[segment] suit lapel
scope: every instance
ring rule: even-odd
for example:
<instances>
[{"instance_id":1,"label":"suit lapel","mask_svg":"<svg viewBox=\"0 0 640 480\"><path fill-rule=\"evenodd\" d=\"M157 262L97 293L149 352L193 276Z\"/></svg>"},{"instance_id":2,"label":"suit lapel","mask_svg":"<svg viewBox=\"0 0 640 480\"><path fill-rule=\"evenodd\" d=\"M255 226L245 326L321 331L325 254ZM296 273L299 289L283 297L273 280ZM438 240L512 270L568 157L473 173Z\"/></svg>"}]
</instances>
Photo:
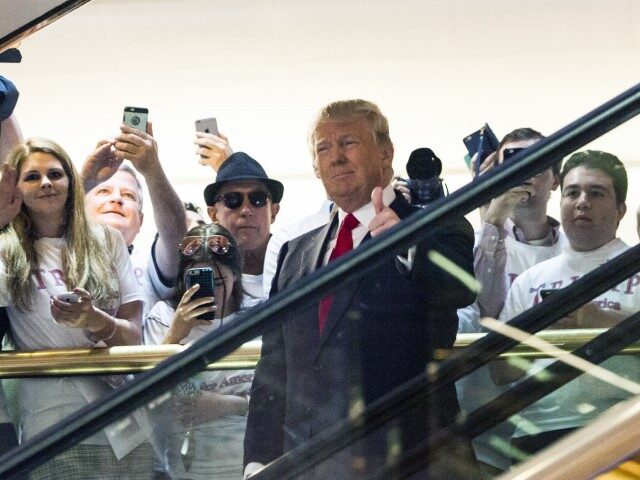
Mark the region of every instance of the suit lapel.
<instances>
[{"instance_id":1,"label":"suit lapel","mask_svg":"<svg viewBox=\"0 0 640 480\"><path fill-rule=\"evenodd\" d=\"M349 282L341 285L335 291L333 295L333 300L330 308L325 326L319 340L319 348L321 348L327 340L330 335L332 330L345 313L360 283L367 280L362 278L359 282ZM396 212L400 219L404 218L413 212L412 207L406 201L403 196L396 191L396 199L390 204L390 208ZM324 254L330 238L331 229L327 228L325 232L325 237L323 242L317 242L323 247L318 254L318 261L317 268L321 268L324 258ZM369 231L364 238L363 242L367 241L372 238ZM316 307L315 319L316 326L318 322L318 312ZM330 226L336 224L335 218L329 225ZM335 217L339 217L336 213Z\"/></svg>"}]
</instances>

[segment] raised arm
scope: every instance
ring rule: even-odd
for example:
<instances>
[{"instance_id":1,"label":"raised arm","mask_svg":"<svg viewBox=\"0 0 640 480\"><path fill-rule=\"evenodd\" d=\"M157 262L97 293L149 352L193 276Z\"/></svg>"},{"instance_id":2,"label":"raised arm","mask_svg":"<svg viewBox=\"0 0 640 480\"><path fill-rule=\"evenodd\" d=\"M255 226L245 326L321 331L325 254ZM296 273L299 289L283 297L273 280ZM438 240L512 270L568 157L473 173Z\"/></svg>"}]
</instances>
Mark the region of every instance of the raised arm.
<instances>
[{"instance_id":1,"label":"raised arm","mask_svg":"<svg viewBox=\"0 0 640 480\"><path fill-rule=\"evenodd\" d=\"M17 174L16 170L6 164L2 164L0 168L0 231L6 227L20 211L22 200L21 192L17 186Z\"/></svg>"},{"instance_id":2,"label":"raised arm","mask_svg":"<svg viewBox=\"0 0 640 480\"><path fill-rule=\"evenodd\" d=\"M161 277L165 279L173 279L178 271L179 257L176 253L179 245L186 233L186 218L183 204L171 184L165 173L159 160L157 144L153 137L152 124L148 122L147 133L136 130L125 125L121 125L121 134L115 138L115 156L120 159L128 159L143 176L146 182L153 209L154 220L159 234L155 249L155 256Z\"/></svg>"},{"instance_id":3,"label":"raised arm","mask_svg":"<svg viewBox=\"0 0 640 480\"><path fill-rule=\"evenodd\" d=\"M197 146L197 152L200 157L199 162L201 165L210 166L214 172L217 172L222 163L233 153L226 136L222 134L216 135L210 133L200 132L196 132L196 138L194 142Z\"/></svg>"},{"instance_id":4,"label":"raised arm","mask_svg":"<svg viewBox=\"0 0 640 480\"><path fill-rule=\"evenodd\" d=\"M15 114L12 114L6 119L0 122L0 161L4 162L7 156L12 149L23 140L23 137Z\"/></svg>"},{"instance_id":5,"label":"raised arm","mask_svg":"<svg viewBox=\"0 0 640 480\"><path fill-rule=\"evenodd\" d=\"M102 139L97 144L95 149L88 156L83 164L81 171L81 175L84 183L85 192L88 192L100 183L106 181L115 174L122 163L122 159L115 156L114 139Z\"/></svg>"}]
</instances>

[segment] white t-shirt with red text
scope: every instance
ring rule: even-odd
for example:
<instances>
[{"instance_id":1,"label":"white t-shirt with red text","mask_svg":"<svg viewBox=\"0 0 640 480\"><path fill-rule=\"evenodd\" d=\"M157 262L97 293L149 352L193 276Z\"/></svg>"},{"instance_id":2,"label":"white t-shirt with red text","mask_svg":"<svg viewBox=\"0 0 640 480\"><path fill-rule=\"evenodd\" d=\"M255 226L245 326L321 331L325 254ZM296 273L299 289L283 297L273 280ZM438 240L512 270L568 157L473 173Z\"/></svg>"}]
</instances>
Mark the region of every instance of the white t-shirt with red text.
<instances>
[{"instance_id":1,"label":"white t-shirt with red text","mask_svg":"<svg viewBox=\"0 0 640 480\"><path fill-rule=\"evenodd\" d=\"M531 425L541 432L569 428L581 427L615 404L630 397L631 394L596 379L587 374L583 375L558 389L521 412L520 416L527 425L521 430L516 430L515 436L522 436L526 431L531 432ZM501 321L507 321L542 301L540 295L540 289L558 289L568 286L587 273L627 250L628 246L618 238L597 249L589 252L577 252L567 246L559 256L538 264L524 272L515 279L508 293L504 308L499 317ZM618 312L623 318L640 311L640 273L634 275L593 300L601 309ZM636 356L622 355L612 357L600 365L605 368L633 381L640 381L640 359ZM533 375L552 362L551 359L535 360L527 375Z\"/></svg>"},{"instance_id":2,"label":"white t-shirt with red text","mask_svg":"<svg viewBox=\"0 0 640 480\"><path fill-rule=\"evenodd\" d=\"M11 328L11 336L17 350L35 350L61 348L93 348L95 344L83 329L67 327L56 322L50 313L50 297L71 290L65 284L62 264L61 249L65 242L65 238L42 238L35 241L35 247L39 260L37 269L30 279L35 291L32 307L24 313L13 306L6 286L13 280L7 277L4 263L0 259L0 306L6 306ZM99 377L57 377L47 378L21 379L20 384L20 409L22 440L28 439L95 400L112 391L112 387ZM119 288L119 296L100 308L113 316L121 304L143 300L130 260L128 251L120 233L112 229L108 229L109 240L106 244L114 246L112 250ZM125 439L119 437L114 448L118 457L129 448ZM112 443L101 433L90 438L86 443L99 444Z\"/></svg>"}]
</instances>

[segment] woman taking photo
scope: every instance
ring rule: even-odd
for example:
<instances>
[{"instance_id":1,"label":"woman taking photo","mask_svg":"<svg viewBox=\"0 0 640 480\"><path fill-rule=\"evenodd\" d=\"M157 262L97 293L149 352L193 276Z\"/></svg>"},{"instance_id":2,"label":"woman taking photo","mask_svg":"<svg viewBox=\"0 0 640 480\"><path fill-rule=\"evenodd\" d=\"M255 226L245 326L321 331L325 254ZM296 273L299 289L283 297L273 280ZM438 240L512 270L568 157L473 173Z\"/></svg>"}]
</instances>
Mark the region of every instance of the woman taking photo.
<instances>
[{"instance_id":1,"label":"woman taking photo","mask_svg":"<svg viewBox=\"0 0 640 480\"><path fill-rule=\"evenodd\" d=\"M88 348L96 346L140 344L142 300L122 237L113 229L91 224L85 215L82 183L67 153L53 141L41 138L31 138L17 146L8 156L7 163L17 171L17 184L22 196L21 210L0 238L0 305L6 306L10 322L11 338L17 350L34 350L58 348ZM140 442L131 441L126 444L118 432L108 427L30 473L32 478L62 479L77 478L127 478L137 468L149 475L149 462L137 456L144 448L135 448ZM20 409L22 441L27 440L109 392L112 388L104 379L96 377L61 377L37 379L25 379L20 382Z\"/></svg>"},{"instance_id":2,"label":"woman taking photo","mask_svg":"<svg viewBox=\"0 0 640 480\"><path fill-rule=\"evenodd\" d=\"M242 479L243 442L248 406L248 396L253 378L253 370L235 371L223 370L212 372L203 372L182 383L174 390L172 399L154 411L154 445L165 469L174 479ZM195 227L190 230L180 246L180 260L174 300L158 302L147 315L145 320L144 337L147 344L171 343L188 344L215 330L239 309L242 299L241 258L235 241L229 232L217 223ZM199 297L208 284L213 286L213 295ZM196 277L200 283L189 286Z\"/></svg>"}]
</instances>

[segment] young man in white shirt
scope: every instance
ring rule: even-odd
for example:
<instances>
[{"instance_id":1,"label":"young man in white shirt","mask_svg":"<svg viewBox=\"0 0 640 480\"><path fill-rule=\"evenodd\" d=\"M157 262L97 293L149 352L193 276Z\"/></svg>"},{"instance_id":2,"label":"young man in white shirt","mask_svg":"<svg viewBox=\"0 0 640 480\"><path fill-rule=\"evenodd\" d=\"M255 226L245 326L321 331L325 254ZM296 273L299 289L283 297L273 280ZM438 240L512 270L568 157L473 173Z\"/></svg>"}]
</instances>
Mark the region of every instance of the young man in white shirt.
<instances>
[{"instance_id":1,"label":"young man in white shirt","mask_svg":"<svg viewBox=\"0 0 640 480\"><path fill-rule=\"evenodd\" d=\"M559 289L572 283L585 274L625 251L629 247L615 236L620 221L626 212L627 175L623 164L613 155L597 150L574 153L565 163L561 176L561 222L569 244L559 256L538 264L522 273L512 284L499 319L506 322L541 301L540 290ZM534 453L569 432L582 426L616 403L627 398L629 394L603 382L583 375L530 406L518 415L522 418L514 435L514 445L528 453ZM636 274L557 322L552 328L609 328L640 309L640 274ZM640 360L633 356L617 356L605 361L601 366L635 381L640 380ZM537 360L528 373L533 374L548 364L551 360ZM537 433L531 434L532 426Z\"/></svg>"}]
</instances>

